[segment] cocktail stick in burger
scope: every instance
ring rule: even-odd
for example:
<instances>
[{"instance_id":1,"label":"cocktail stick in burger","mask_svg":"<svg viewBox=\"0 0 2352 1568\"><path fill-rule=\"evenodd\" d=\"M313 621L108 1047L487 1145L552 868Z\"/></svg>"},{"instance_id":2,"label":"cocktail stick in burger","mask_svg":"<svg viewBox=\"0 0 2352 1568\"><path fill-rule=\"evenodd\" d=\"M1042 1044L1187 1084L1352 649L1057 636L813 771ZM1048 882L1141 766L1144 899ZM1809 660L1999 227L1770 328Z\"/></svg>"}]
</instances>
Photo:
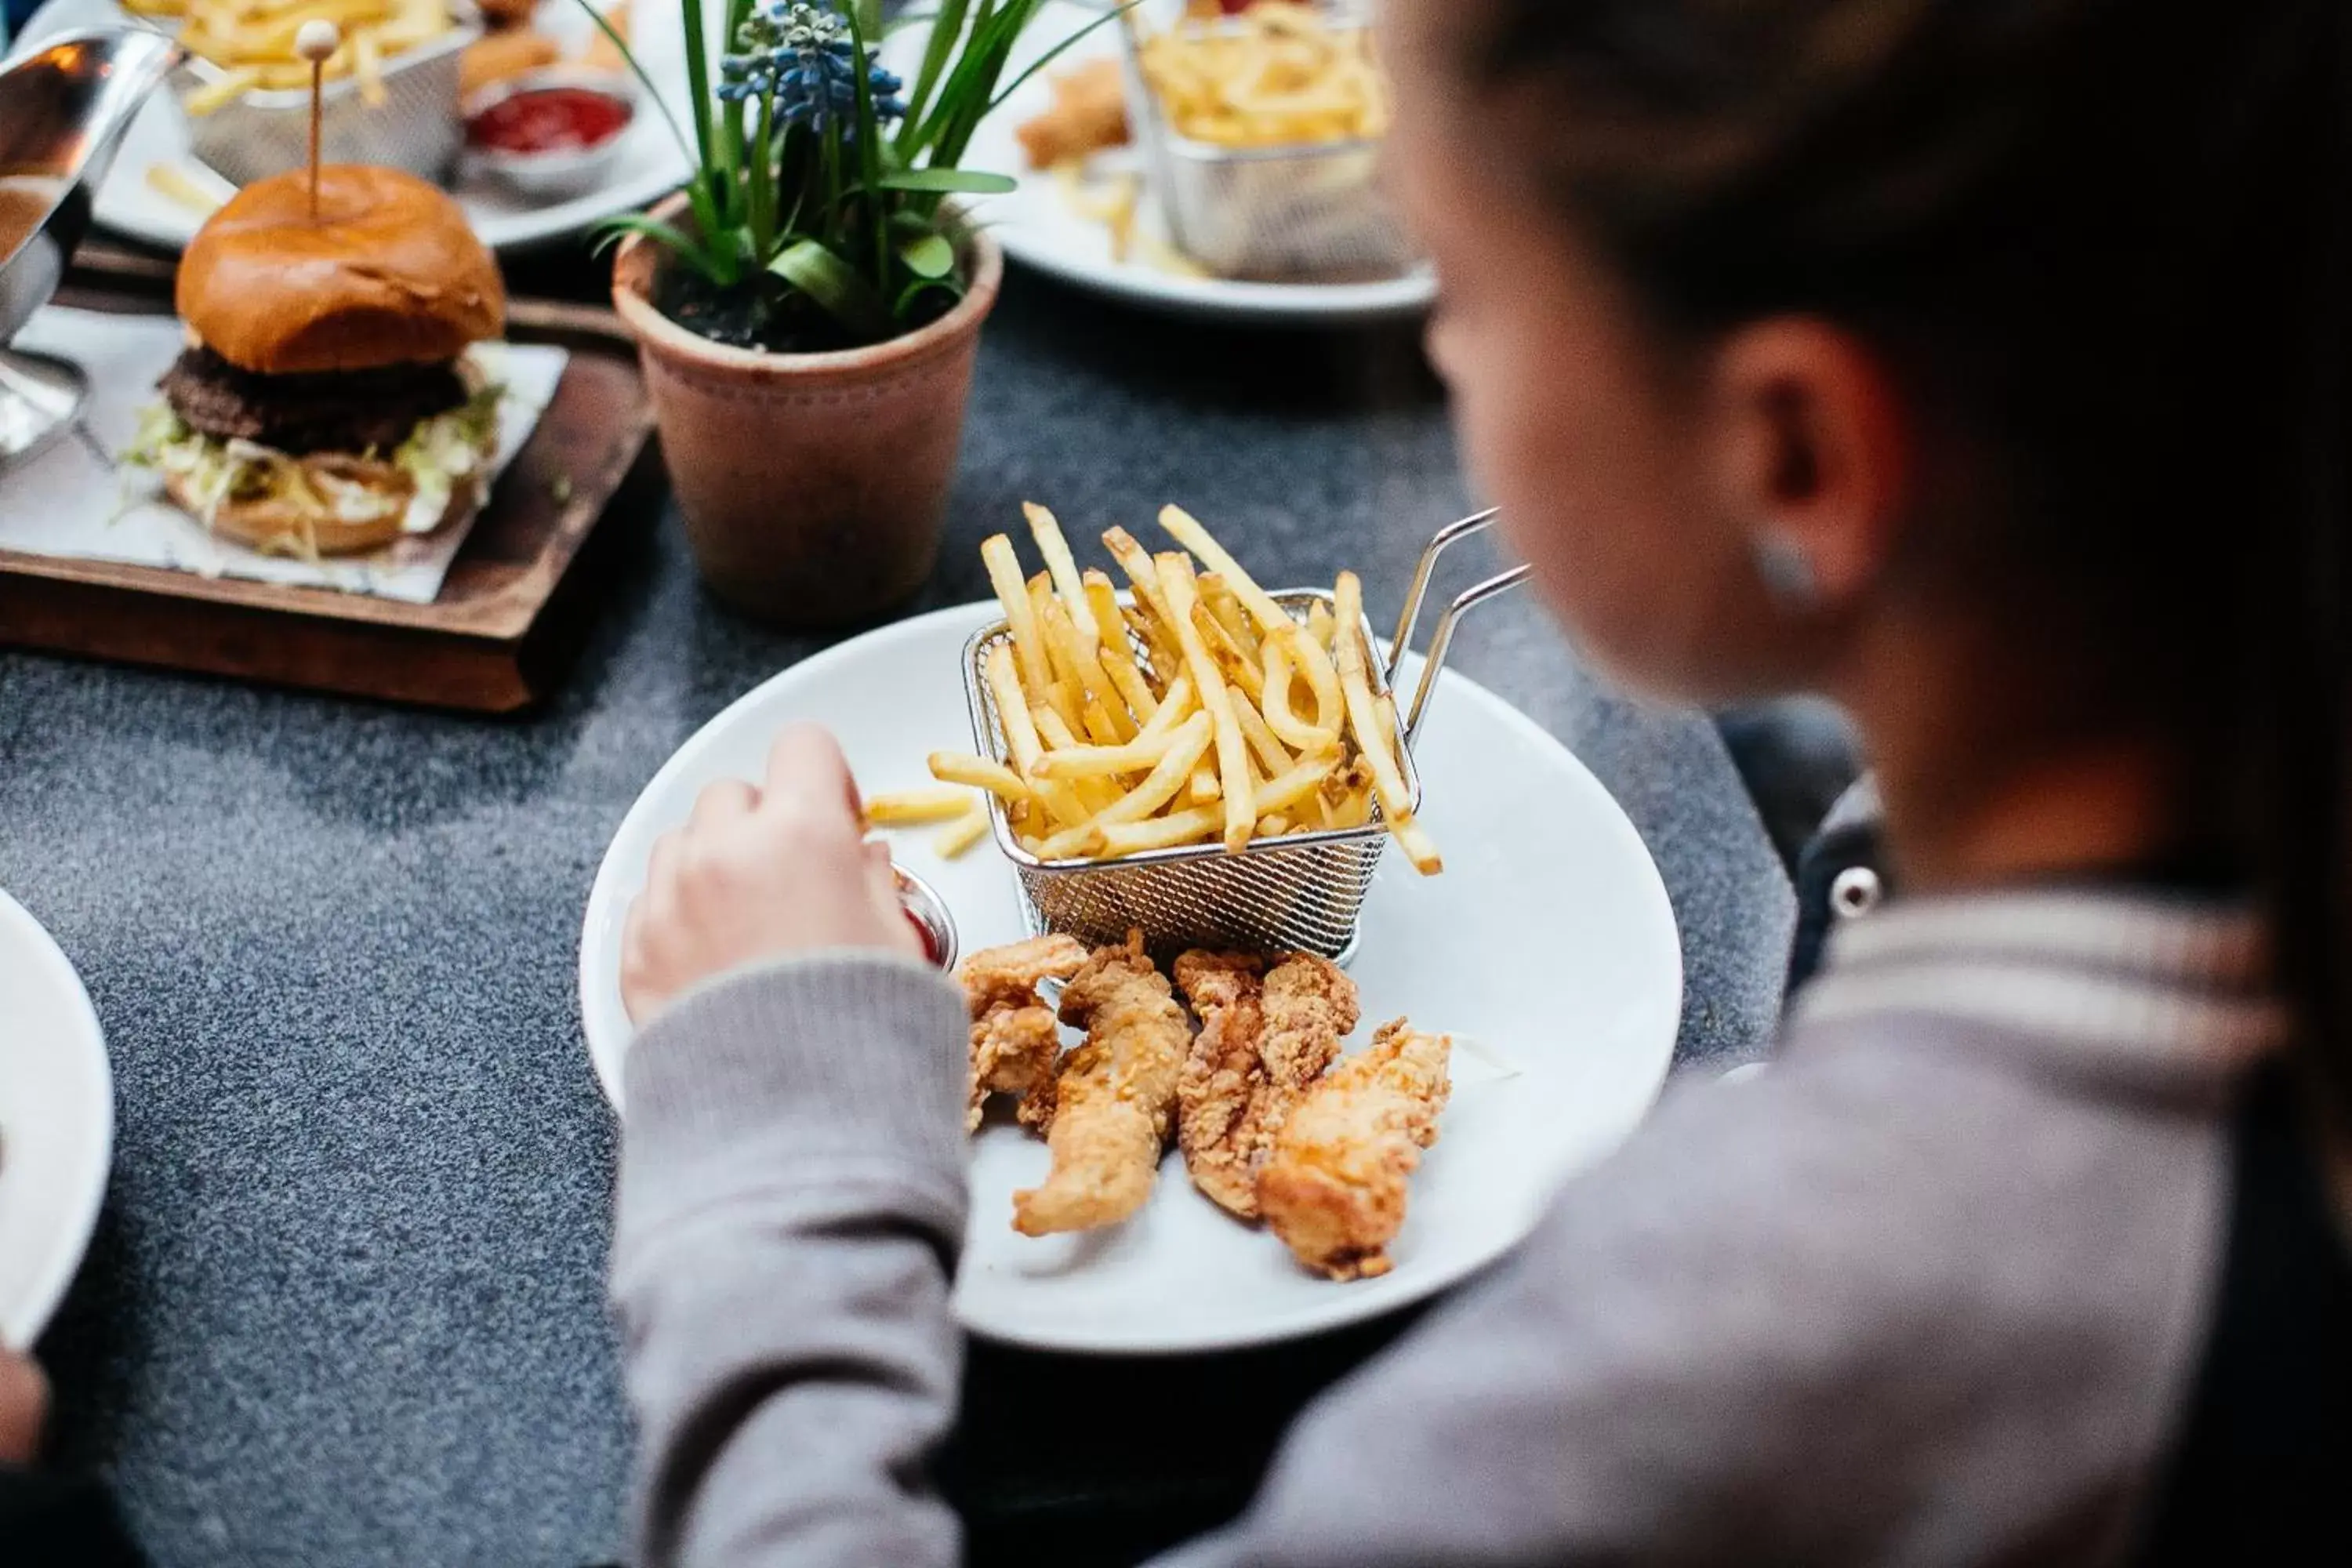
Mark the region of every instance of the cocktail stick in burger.
<instances>
[{"instance_id":1,"label":"cocktail stick in burger","mask_svg":"<svg viewBox=\"0 0 2352 1568\"><path fill-rule=\"evenodd\" d=\"M308 557L361 552L458 521L479 504L497 434L498 388L470 349L501 331L505 300L499 270L456 203L436 187L404 173L372 166L330 165L319 170L319 216L310 216L310 170L297 170L247 185L205 224L186 250L178 276L175 301L191 342L160 384L167 406L150 411L131 457L156 468L170 499L217 533L257 549Z\"/></svg>"}]
</instances>

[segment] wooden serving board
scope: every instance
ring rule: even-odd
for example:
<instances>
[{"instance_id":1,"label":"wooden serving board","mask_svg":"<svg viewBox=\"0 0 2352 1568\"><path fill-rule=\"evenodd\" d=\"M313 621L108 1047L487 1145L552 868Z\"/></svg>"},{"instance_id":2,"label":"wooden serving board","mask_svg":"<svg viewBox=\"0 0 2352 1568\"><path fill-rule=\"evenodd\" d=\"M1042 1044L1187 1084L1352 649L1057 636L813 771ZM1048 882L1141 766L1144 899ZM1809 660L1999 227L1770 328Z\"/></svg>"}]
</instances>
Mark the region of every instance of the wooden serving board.
<instances>
[{"instance_id":1,"label":"wooden serving board","mask_svg":"<svg viewBox=\"0 0 2352 1568\"><path fill-rule=\"evenodd\" d=\"M587 548L607 511L650 512L658 466L648 441L654 425L633 342L611 312L583 305L515 299L509 303L508 338L565 347L572 357L530 440L498 482L433 604L414 605L329 590L220 578L135 564L60 559L0 549L0 644L480 712L514 712L547 696L587 631L597 552ZM84 309L169 312L170 261L102 252L78 264L57 300Z\"/></svg>"}]
</instances>

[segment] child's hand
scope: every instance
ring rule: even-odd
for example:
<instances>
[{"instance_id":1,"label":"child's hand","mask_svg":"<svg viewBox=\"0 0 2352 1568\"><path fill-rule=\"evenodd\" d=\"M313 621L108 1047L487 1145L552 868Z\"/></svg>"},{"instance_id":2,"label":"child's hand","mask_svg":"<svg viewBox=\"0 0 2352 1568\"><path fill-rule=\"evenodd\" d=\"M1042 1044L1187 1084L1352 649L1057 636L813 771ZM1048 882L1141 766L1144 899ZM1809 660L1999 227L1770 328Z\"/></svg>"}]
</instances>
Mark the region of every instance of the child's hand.
<instances>
[{"instance_id":1,"label":"child's hand","mask_svg":"<svg viewBox=\"0 0 2352 1568\"><path fill-rule=\"evenodd\" d=\"M28 1465L37 1457L48 1401L48 1389L45 1376L31 1360L0 1348L0 1464Z\"/></svg>"},{"instance_id":2,"label":"child's hand","mask_svg":"<svg viewBox=\"0 0 2352 1568\"><path fill-rule=\"evenodd\" d=\"M694 981L755 960L809 949L866 946L920 956L921 941L900 908L886 850L866 845L856 788L835 738L820 727L802 723L786 729L775 739L761 787L732 780L709 786L698 798L687 825L656 841L646 887L630 910L623 939L621 984L625 1007L640 1026Z\"/></svg>"}]
</instances>

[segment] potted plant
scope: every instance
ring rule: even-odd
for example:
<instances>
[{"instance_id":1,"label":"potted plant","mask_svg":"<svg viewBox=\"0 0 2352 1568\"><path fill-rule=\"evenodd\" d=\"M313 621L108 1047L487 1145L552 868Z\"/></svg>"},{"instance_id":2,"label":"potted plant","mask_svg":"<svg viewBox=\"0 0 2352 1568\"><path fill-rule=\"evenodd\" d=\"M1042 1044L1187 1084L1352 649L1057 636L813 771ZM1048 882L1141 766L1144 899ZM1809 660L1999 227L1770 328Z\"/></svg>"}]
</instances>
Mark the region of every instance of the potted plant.
<instances>
[{"instance_id":1,"label":"potted plant","mask_svg":"<svg viewBox=\"0 0 2352 1568\"><path fill-rule=\"evenodd\" d=\"M614 307L636 336L671 477L700 571L719 596L755 615L801 625L839 624L868 616L914 592L933 566L981 325L997 296L1001 251L951 204L953 195L1011 190L1010 178L958 167L977 124L1030 74L1002 83L1013 47L1045 0L940 0L914 80L906 83L879 65L880 0L729 0L714 71L702 0L682 0L693 140L670 120L694 169L683 190L649 214L615 217Z\"/></svg>"}]
</instances>

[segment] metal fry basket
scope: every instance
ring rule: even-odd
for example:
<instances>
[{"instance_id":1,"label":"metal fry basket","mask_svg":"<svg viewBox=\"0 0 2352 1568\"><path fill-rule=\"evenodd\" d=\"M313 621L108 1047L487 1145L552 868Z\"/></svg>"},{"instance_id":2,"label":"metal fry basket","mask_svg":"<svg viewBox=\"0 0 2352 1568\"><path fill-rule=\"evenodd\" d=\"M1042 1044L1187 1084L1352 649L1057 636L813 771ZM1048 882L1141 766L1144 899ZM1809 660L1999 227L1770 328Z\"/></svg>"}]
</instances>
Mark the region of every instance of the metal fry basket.
<instances>
[{"instance_id":1,"label":"metal fry basket","mask_svg":"<svg viewBox=\"0 0 2352 1568\"><path fill-rule=\"evenodd\" d=\"M464 128L458 117L459 59L465 48L481 36L478 27L461 25L384 60L381 74L386 98L380 107L367 104L350 76L325 84L321 96L321 157L327 163L385 165L437 182L449 172L459 153ZM192 151L198 159L239 185L307 164L310 91L305 88L248 91L207 114L186 116ZM192 55L175 74L180 96L217 82L229 73L210 61Z\"/></svg>"},{"instance_id":2,"label":"metal fry basket","mask_svg":"<svg viewBox=\"0 0 2352 1568\"><path fill-rule=\"evenodd\" d=\"M1094 943L1116 942L1139 927L1155 949L1234 948L1264 952L1305 951L1344 963L1357 944L1363 905L1379 869L1389 837L1377 817L1369 826L1254 840L1238 852L1216 844L1186 846L1094 861L1044 861L1021 846L1000 798L989 797L996 843L1015 868L1030 931L1062 931ZM1400 763L1408 795L1418 808L1422 788L1412 750L1461 615L1523 581L1528 569L1521 565L1494 575L1454 598L1437 622L1410 706L1400 709ZM1386 659L1370 672L1376 695L1388 694L1408 647L1438 559L1452 542L1489 527L1496 515L1492 510L1450 525L1433 536L1421 556ZM1012 635L1001 620L976 632L965 647L964 670L969 712L978 750L999 763L1008 761L1003 731L983 669L990 651ZM1271 595L1302 621L1315 604L1332 602L1327 590L1292 589ZM1377 647L1366 623L1367 646Z\"/></svg>"},{"instance_id":3,"label":"metal fry basket","mask_svg":"<svg viewBox=\"0 0 2352 1568\"><path fill-rule=\"evenodd\" d=\"M1231 148L1186 138L1171 126L1140 66L1139 29L1129 17L1119 26L1129 117L1176 246L1213 271L1230 278L1274 280L1369 279L1393 276L1414 265L1419 257L1381 189L1377 140L1254 148ZM1367 20L1350 10L1329 6L1339 25L1362 27Z\"/></svg>"}]
</instances>

